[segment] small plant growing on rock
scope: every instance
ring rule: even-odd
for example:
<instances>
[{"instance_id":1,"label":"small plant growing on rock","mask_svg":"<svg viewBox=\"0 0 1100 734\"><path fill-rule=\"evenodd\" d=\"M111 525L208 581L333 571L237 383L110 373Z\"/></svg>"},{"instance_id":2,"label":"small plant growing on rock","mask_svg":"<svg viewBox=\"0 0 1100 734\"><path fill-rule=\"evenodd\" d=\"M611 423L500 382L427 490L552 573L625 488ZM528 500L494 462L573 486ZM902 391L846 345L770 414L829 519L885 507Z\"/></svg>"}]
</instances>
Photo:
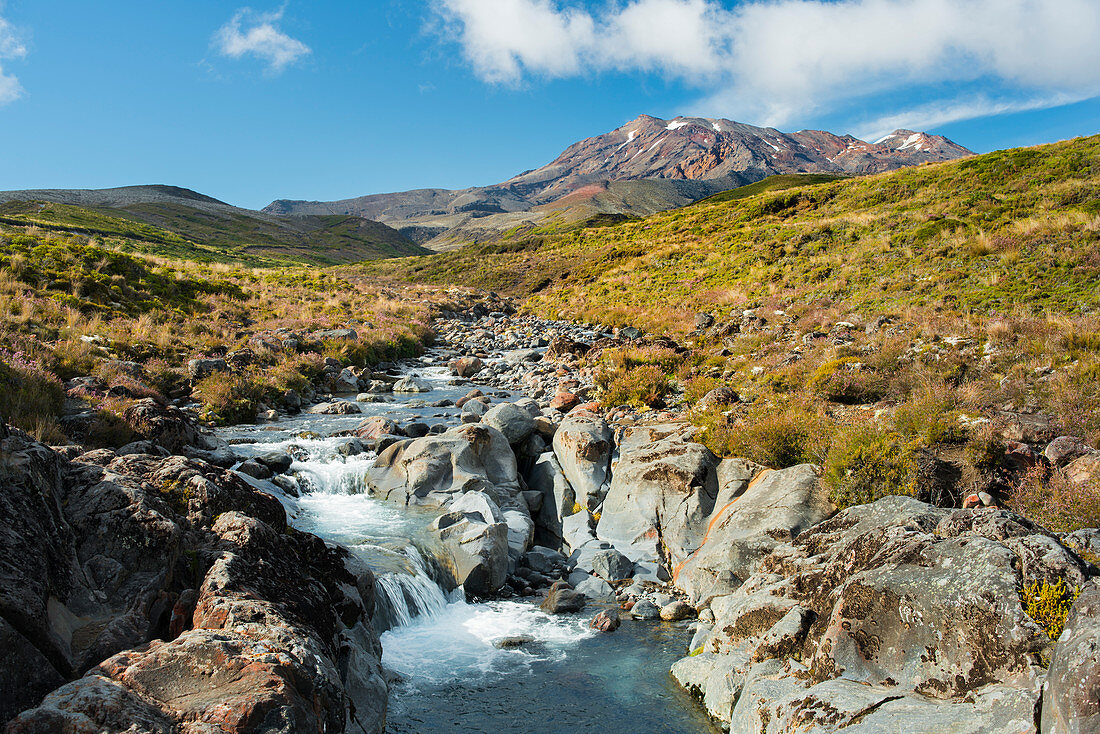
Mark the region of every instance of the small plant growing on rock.
<instances>
[{"instance_id":1,"label":"small plant growing on rock","mask_svg":"<svg viewBox=\"0 0 1100 734\"><path fill-rule=\"evenodd\" d=\"M1025 586L1020 592L1021 601L1028 616L1040 626L1052 641L1057 641L1061 635L1070 609L1081 591L1070 586L1060 579L1054 585L1046 581L1036 581Z\"/></svg>"}]
</instances>

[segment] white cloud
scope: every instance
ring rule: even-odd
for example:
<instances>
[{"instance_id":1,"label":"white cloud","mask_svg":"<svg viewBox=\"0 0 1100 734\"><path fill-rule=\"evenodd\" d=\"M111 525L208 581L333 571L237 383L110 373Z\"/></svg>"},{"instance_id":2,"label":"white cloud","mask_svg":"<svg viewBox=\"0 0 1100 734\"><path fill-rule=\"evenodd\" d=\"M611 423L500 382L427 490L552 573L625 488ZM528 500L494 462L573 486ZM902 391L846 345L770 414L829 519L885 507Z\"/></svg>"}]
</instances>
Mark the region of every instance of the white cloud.
<instances>
[{"instance_id":1,"label":"white cloud","mask_svg":"<svg viewBox=\"0 0 1100 734\"><path fill-rule=\"evenodd\" d=\"M27 52L26 48L19 35L7 20L0 18L0 60L23 58ZM17 78L13 75L4 72L4 68L0 65L0 105L9 103L21 97L24 91Z\"/></svg>"},{"instance_id":2,"label":"white cloud","mask_svg":"<svg viewBox=\"0 0 1100 734\"><path fill-rule=\"evenodd\" d=\"M577 0L432 0L480 78L486 81L516 83L526 75L560 77L610 70L657 70L701 90L700 112L778 125L881 93L914 87L985 86L1009 91L1004 100L956 99L953 91L917 111L926 119L947 121L972 116L1100 95L1100 2L1093 0L758 0L728 6L717 0L613 0L592 11Z\"/></svg>"},{"instance_id":3,"label":"white cloud","mask_svg":"<svg viewBox=\"0 0 1100 734\"><path fill-rule=\"evenodd\" d=\"M281 31L276 25L282 18L283 10L272 13L257 13L247 8L237 11L229 22L217 31L214 38L216 48L221 53L232 58L241 58L246 55L252 55L266 62L270 73L279 73L289 65L310 54L311 50L307 45Z\"/></svg>"},{"instance_id":4,"label":"white cloud","mask_svg":"<svg viewBox=\"0 0 1100 734\"><path fill-rule=\"evenodd\" d=\"M925 130L958 121L1048 108L1075 103L1087 98L1087 96L1063 94L1052 94L1018 99L997 99L982 95L964 97L923 105L869 120L859 121L854 126L855 134L865 140L876 140L899 128Z\"/></svg>"}]
</instances>

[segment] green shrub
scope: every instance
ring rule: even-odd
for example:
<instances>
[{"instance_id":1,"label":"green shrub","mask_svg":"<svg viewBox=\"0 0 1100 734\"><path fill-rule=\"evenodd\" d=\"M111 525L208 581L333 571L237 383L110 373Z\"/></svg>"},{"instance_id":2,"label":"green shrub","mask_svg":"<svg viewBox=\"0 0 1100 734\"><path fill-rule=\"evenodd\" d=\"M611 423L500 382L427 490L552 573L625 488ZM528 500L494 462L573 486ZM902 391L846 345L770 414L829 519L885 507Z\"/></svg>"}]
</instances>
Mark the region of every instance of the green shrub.
<instances>
[{"instance_id":1,"label":"green shrub","mask_svg":"<svg viewBox=\"0 0 1100 734\"><path fill-rule=\"evenodd\" d=\"M992 470L999 467L1004 458L1006 449L1005 445L999 434L991 424L987 424L973 431L965 447L965 457L969 464L980 470Z\"/></svg>"},{"instance_id":2,"label":"green shrub","mask_svg":"<svg viewBox=\"0 0 1100 734\"><path fill-rule=\"evenodd\" d=\"M227 425L254 421L258 410L258 404L264 394L264 386L256 376L250 373L233 373L224 372L212 374L200 381L195 387L194 393L203 401L205 418L219 425Z\"/></svg>"},{"instance_id":3,"label":"green shrub","mask_svg":"<svg viewBox=\"0 0 1100 734\"><path fill-rule=\"evenodd\" d=\"M59 380L51 373L43 369L38 363L27 361L19 354L7 354L0 361L0 419L25 431L46 443L61 443L66 440L56 421L62 412L65 397L64 390Z\"/></svg>"},{"instance_id":4,"label":"green shrub","mask_svg":"<svg viewBox=\"0 0 1100 734\"><path fill-rule=\"evenodd\" d=\"M735 424L717 425L704 431L704 442L719 455L743 457L772 468L782 468L807 463L821 463L825 456L829 433L828 424L817 414L801 406L773 406L750 414L749 418Z\"/></svg>"},{"instance_id":5,"label":"green shrub","mask_svg":"<svg viewBox=\"0 0 1100 734\"><path fill-rule=\"evenodd\" d=\"M671 385L668 376L657 365L644 365L629 369L625 372L618 372L597 381L604 385L601 392L603 402L607 405L628 405L639 407L661 408L665 406L665 400L671 391Z\"/></svg>"},{"instance_id":6,"label":"green shrub","mask_svg":"<svg viewBox=\"0 0 1100 734\"><path fill-rule=\"evenodd\" d=\"M870 425L861 425L839 431L834 437L825 466L824 482L830 491L830 498L837 507L841 508L873 502L883 497L894 495L916 496L915 476L916 466L913 446L895 432L884 431Z\"/></svg>"},{"instance_id":7,"label":"green shrub","mask_svg":"<svg viewBox=\"0 0 1100 734\"><path fill-rule=\"evenodd\" d=\"M815 372L810 381L810 388L822 398L832 402L852 405L873 403L879 401L886 395L889 385L888 381L876 372L865 369L852 369L851 365L859 365L859 360L852 358L844 358L826 362Z\"/></svg>"},{"instance_id":8,"label":"green shrub","mask_svg":"<svg viewBox=\"0 0 1100 734\"><path fill-rule=\"evenodd\" d=\"M1060 579L1053 585L1046 581L1036 581L1025 586L1020 592L1020 599L1028 616L1040 626L1052 641L1057 641L1062 634L1069 611L1079 595L1079 590L1069 586L1064 580Z\"/></svg>"}]
</instances>

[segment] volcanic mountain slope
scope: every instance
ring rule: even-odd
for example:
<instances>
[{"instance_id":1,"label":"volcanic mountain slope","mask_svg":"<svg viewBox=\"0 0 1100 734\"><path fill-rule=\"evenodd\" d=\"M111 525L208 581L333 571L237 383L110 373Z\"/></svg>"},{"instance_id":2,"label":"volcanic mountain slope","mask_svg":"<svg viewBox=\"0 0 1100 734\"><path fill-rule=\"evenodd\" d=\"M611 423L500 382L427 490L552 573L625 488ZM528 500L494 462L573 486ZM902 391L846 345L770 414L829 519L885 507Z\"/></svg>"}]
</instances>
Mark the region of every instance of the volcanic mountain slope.
<instances>
[{"instance_id":1,"label":"volcanic mountain slope","mask_svg":"<svg viewBox=\"0 0 1100 734\"><path fill-rule=\"evenodd\" d=\"M821 131L802 131L790 134L721 119L679 117L670 121L644 115L615 130L575 143L549 164L495 185L459 190L429 189L367 196L332 202L276 201L263 210L273 214L352 214L382 221L435 248L458 240L479 241L478 233L543 222L548 212L571 208L581 219L594 213L650 214L778 174L796 173L854 175L883 172L927 162L941 162L969 155L970 151L943 137L901 129L875 143ZM592 198L589 208L577 205Z\"/></svg>"},{"instance_id":2,"label":"volcanic mountain slope","mask_svg":"<svg viewBox=\"0 0 1100 734\"><path fill-rule=\"evenodd\" d=\"M154 185L95 190L32 190L0 192L0 216L13 223L23 222L84 230L101 234L174 235L207 249L244 255L258 255L323 264L345 263L377 258L424 254L424 250L389 226L355 215L302 215L278 216L236 207L187 189L169 186ZM128 223L133 223L142 231L128 232Z\"/></svg>"}]
</instances>

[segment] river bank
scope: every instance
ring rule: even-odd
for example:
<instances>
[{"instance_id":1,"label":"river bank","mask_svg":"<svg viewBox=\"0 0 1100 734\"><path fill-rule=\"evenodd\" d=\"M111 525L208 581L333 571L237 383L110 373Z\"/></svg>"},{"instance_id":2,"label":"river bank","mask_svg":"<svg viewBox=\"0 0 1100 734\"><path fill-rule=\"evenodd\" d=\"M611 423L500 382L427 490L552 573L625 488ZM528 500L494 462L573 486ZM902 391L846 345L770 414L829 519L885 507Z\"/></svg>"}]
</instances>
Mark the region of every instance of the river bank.
<instances>
[{"instance_id":1,"label":"river bank","mask_svg":"<svg viewBox=\"0 0 1100 734\"><path fill-rule=\"evenodd\" d=\"M140 709L155 731L198 731L227 722L237 730L296 730L323 714L331 729L379 731L389 711L392 731L524 730L512 697L533 685L553 703L536 714L564 731L616 725L625 706L654 731L706 730L702 710L733 731L781 732L808 725L815 731L1060 731L1058 722L1086 722L1096 666L1078 653L1096 634L1094 566L1083 556L1098 549L1095 531L1060 537L997 507L954 510L896 496L837 512L812 465L773 470L740 459L720 459L695 440L695 430L674 411L605 410L593 402L593 374L580 355L633 337L498 312L441 316L438 343L420 359L348 376L345 394L322 395L300 415L278 412L264 425L223 429L211 440L178 415L181 458L155 443L128 455L63 451L47 491L65 508L75 494L103 500L102 474L72 480L94 464L125 490L120 523L168 520L167 574L145 576L140 605L122 614L124 594L90 614L56 581L41 597L58 599L72 618L59 628L57 610L36 620L44 640L67 628L69 645L127 615L135 631L89 650L123 650L147 635L160 641L115 655L14 721L10 731L43 731L87 721L110 731L125 713ZM233 639L269 640L269 654L290 656L288 669L271 669L266 697L253 700L255 681L239 676L183 703L142 677L177 653L170 677L176 688L204 673L191 663L228 642L208 635L213 628ZM1023 609L1019 589L1056 580L1082 589L1059 644ZM86 596L108 596L103 558L128 569L137 563L120 542L73 550L70 574L83 576ZM324 557L343 558L339 566L296 578L295 564L312 563L285 543L308 543L313 534L329 542ZM266 620L208 610L258 597ZM15 433L4 448L23 457L51 453ZM628 618L610 635L588 627L597 611ZM304 590L324 612L288 609L285 596ZM702 700L700 709L669 684L669 666L683 688ZM224 580L239 556L250 564L248 575ZM68 658L69 676L94 662L89 651L81 662ZM237 487L230 503L210 488ZM458 721L450 712L460 705L475 712ZM292 558L270 569L268 552ZM193 473L165 472L174 461Z\"/></svg>"}]
</instances>

